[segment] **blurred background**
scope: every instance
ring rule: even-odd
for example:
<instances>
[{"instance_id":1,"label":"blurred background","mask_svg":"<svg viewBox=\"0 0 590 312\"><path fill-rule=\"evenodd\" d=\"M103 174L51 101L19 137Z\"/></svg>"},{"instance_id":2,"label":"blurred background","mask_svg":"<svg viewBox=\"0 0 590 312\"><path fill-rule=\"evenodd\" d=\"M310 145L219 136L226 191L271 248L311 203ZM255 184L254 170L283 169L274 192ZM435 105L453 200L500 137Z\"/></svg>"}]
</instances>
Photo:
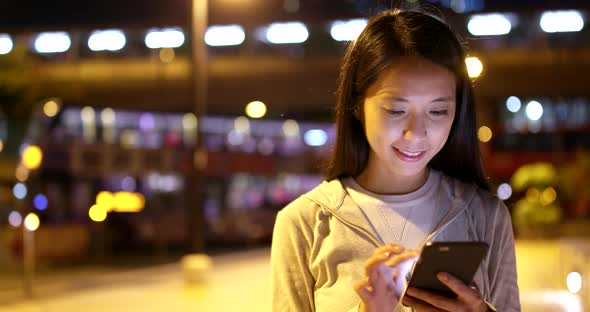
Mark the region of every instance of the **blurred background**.
<instances>
[{"instance_id":1,"label":"blurred background","mask_svg":"<svg viewBox=\"0 0 590 312\"><path fill-rule=\"evenodd\" d=\"M464 40L469 53L466 63L474 81L478 114L478 135L492 188L510 209L517 241L518 269L523 311L590 311L590 38L590 29L585 25L590 11L588 0L434 0L430 1L324 0L178 0L29 1L23 0L0 3L0 311L190 311L269 310L268 258L274 220L278 210L322 181L323 162L335 137L333 122L338 68L346 47L366 25L366 17L393 6L437 8Z\"/></svg>"}]
</instances>

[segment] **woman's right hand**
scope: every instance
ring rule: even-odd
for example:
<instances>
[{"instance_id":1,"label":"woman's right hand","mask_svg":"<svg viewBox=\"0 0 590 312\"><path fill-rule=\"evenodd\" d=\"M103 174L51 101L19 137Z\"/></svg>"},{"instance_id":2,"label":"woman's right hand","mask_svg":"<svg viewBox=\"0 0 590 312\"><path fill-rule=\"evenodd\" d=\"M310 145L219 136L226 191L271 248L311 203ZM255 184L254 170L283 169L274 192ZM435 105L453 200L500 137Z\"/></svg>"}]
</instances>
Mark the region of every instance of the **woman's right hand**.
<instances>
[{"instance_id":1,"label":"woman's right hand","mask_svg":"<svg viewBox=\"0 0 590 312\"><path fill-rule=\"evenodd\" d=\"M418 257L418 252L411 250L405 250L402 246L390 244L376 249L373 254L365 263L365 278L355 284L354 288L361 299L359 311L364 312L391 312L400 300L403 283L405 277L400 278L400 265L406 261Z\"/></svg>"}]
</instances>

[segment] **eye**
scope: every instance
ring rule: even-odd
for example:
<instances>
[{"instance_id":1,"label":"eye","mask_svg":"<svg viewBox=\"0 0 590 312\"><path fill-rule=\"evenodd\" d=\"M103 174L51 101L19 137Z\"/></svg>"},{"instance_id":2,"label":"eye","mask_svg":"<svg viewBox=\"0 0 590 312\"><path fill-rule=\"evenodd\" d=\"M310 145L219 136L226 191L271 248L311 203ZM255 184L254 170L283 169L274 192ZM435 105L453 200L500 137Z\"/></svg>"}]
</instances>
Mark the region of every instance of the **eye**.
<instances>
[{"instance_id":1,"label":"eye","mask_svg":"<svg viewBox=\"0 0 590 312\"><path fill-rule=\"evenodd\" d=\"M441 116L448 115L448 110L436 110L434 111L430 111L430 113L434 116Z\"/></svg>"},{"instance_id":2,"label":"eye","mask_svg":"<svg viewBox=\"0 0 590 312\"><path fill-rule=\"evenodd\" d=\"M405 111L401 110L395 110L385 109L386 112L391 115L397 116L401 115L405 113Z\"/></svg>"}]
</instances>

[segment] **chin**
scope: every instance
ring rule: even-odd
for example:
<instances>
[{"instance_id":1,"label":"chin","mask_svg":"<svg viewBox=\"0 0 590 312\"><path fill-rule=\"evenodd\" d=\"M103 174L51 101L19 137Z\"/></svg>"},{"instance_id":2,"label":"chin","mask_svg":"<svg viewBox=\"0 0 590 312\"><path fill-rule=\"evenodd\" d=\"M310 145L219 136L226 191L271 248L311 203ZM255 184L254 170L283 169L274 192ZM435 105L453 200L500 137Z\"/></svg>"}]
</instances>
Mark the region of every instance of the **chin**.
<instances>
[{"instance_id":1,"label":"chin","mask_svg":"<svg viewBox=\"0 0 590 312\"><path fill-rule=\"evenodd\" d=\"M418 175L424 171L426 167L426 165L419 165L417 164L412 166L408 165L397 166L393 168L392 167L392 172L402 176L412 177Z\"/></svg>"}]
</instances>

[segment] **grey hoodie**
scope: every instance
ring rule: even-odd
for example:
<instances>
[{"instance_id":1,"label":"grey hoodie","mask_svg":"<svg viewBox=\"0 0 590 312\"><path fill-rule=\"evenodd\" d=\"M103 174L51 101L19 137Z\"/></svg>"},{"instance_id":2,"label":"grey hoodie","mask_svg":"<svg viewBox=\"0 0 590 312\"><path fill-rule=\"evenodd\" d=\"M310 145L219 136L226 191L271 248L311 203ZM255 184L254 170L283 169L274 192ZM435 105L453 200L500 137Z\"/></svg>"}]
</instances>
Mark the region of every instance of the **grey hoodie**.
<instances>
[{"instance_id":1,"label":"grey hoodie","mask_svg":"<svg viewBox=\"0 0 590 312\"><path fill-rule=\"evenodd\" d=\"M314 189L298 198L278 213L274 230L271 253L271 286L273 311L348 311L357 309L360 299L352 287L354 283L363 278L365 260L369 258L376 248L392 242L383 242L378 234L383 229L376 229L346 192L340 180L334 180L320 184ZM502 201L488 192L443 174L437 197L439 207L435 216L435 226L424 242L433 241L486 241L490 246L488 254L477 271L474 282L486 301L490 303L499 311L505 312L520 311L519 293L517 282L513 232L509 213ZM404 311L400 304L394 310Z\"/></svg>"}]
</instances>

